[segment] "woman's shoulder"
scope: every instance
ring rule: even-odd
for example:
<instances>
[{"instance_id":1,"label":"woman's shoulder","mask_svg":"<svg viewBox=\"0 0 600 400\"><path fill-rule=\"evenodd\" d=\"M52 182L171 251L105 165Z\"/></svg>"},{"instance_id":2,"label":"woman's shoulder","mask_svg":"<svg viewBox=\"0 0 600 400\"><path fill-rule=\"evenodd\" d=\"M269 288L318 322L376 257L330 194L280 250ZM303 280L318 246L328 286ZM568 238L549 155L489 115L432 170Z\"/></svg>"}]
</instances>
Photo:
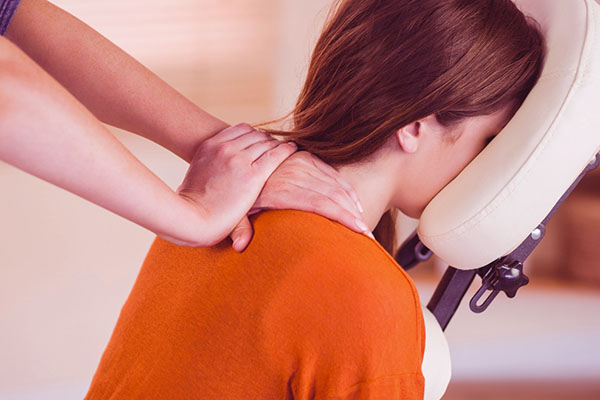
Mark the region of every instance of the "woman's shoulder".
<instances>
[{"instance_id":1,"label":"woman's shoulder","mask_svg":"<svg viewBox=\"0 0 600 400\"><path fill-rule=\"evenodd\" d=\"M291 259L298 259L304 268L311 265L315 268L325 268L329 271L343 274L347 273L353 274L362 281L371 284L375 281L383 281L391 285L396 284L397 289L399 284L402 291L416 292L412 280L393 258L377 241L362 234L357 233L336 222L313 213L293 210L274 210L259 214L251 219L255 230L255 234L253 240L256 247L270 246L271 250L283 254ZM309 269L309 273L314 272ZM253 245L252 241L249 248Z\"/></svg>"},{"instance_id":2,"label":"woman's shoulder","mask_svg":"<svg viewBox=\"0 0 600 400\"><path fill-rule=\"evenodd\" d=\"M312 213L288 210L263 213L254 219L255 236L253 240L256 247L270 246L274 251L266 257L278 257L287 272L287 291L292 286L300 292L318 297L323 304L330 301L333 307L339 306L341 298L347 298L344 304L357 303L354 311L369 310L371 316L374 312L372 307L377 306L383 312L399 312L406 316L413 310L415 314L420 312L420 302L416 288L411 278L376 241L364 235L352 231L338 223ZM252 251L252 242L248 249Z\"/></svg>"},{"instance_id":3,"label":"woman's shoulder","mask_svg":"<svg viewBox=\"0 0 600 400\"><path fill-rule=\"evenodd\" d=\"M281 275L276 289L269 294L269 301L262 313L263 322L273 334L269 339L282 347L301 348L305 352L318 355L315 362L327 364L324 370L340 365L368 365L374 369L368 372L372 376L379 374L418 372L422 360L423 324L419 297L412 280L383 248L371 238L351 231L339 224L313 214L295 211L266 213L255 220L256 239L260 241L261 227L271 227L273 232L280 232L283 243L294 250L286 255L285 274ZM283 337L276 336L276 332L284 332ZM303 236L294 238L292 231ZM379 360L372 361L370 354ZM360 373L355 371L354 378Z\"/></svg>"},{"instance_id":4,"label":"woman's shoulder","mask_svg":"<svg viewBox=\"0 0 600 400\"><path fill-rule=\"evenodd\" d=\"M212 248L192 248L175 245L159 238L155 241L146 258L146 269L153 268L167 271L171 274L175 271L196 271L224 273L224 269L234 274L243 271L251 272L255 280L264 279L270 288L274 289L282 282L273 278L273 274L295 278L286 283L290 286L295 286L294 290L304 291L303 281L312 286L314 293L318 286L324 294L345 291L363 296L380 297L379 301L410 302L420 308L417 291L410 277L378 243L365 235L354 232L340 224L313 213L291 210L269 210L250 217L255 232L249 246L240 254L231 248L231 240L227 239Z\"/></svg>"},{"instance_id":5,"label":"woman's shoulder","mask_svg":"<svg viewBox=\"0 0 600 400\"><path fill-rule=\"evenodd\" d=\"M160 238L156 239L147 256L146 261L169 266L180 265L185 267L198 266L208 267L213 265L220 268L224 265L238 265L245 270L282 269L311 276L323 276L329 274L346 277L346 283L364 286L379 285L381 290L384 285L388 291L417 294L412 280L379 243L363 234L357 233L334 221L313 213L293 210L269 210L251 216L250 220L254 229L252 240L246 249L240 254L232 250L231 241L228 237L217 245L209 248L193 248L172 244Z\"/></svg>"}]
</instances>

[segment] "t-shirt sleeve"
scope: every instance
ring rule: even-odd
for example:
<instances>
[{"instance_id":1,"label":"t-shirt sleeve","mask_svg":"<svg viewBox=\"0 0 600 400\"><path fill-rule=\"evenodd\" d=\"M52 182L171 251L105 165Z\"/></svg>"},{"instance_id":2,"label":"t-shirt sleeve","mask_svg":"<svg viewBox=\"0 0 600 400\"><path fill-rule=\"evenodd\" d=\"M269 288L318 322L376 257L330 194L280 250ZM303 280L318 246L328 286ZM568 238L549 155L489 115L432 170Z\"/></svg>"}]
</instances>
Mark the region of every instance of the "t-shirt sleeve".
<instances>
[{"instance_id":1,"label":"t-shirt sleeve","mask_svg":"<svg viewBox=\"0 0 600 400\"><path fill-rule=\"evenodd\" d=\"M4 36L7 29L13 17L20 2L20 0L0 0L0 35Z\"/></svg>"}]
</instances>

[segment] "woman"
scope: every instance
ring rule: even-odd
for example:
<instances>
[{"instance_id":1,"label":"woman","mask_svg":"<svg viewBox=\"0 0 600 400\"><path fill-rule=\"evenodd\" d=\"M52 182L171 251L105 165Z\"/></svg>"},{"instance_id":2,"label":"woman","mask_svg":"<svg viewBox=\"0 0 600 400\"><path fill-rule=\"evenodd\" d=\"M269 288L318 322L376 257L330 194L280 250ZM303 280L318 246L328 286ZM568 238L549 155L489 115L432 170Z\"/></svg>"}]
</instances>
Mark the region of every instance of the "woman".
<instances>
[{"instance_id":1,"label":"woman","mask_svg":"<svg viewBox=\"0 0 600 400\"><path fill-rule=\"evenodd\" d=\"M91 384L88 399L117 398L187 398L268 399L282 398L423 399L425 383L421 368L424 346L424 330L418 295L411 280L378 243L317 215L298 211L271 211L252 216L256 236L243 254L233 253L225 242L206 250L177 247L157 238L150 251ZM535 26L508 0L341 0L316 43L304 88L294 110L293 127L290 131L267 130L288 138L337 167L339 173L356 187L369 227L374 229L384 214L395 207L411 217L419 217L427 203L483 149L510 119L540 76L544 54L542 38ZM271 179L275 181L287 178L276 173Z\"/></svg>"}]
</instances>

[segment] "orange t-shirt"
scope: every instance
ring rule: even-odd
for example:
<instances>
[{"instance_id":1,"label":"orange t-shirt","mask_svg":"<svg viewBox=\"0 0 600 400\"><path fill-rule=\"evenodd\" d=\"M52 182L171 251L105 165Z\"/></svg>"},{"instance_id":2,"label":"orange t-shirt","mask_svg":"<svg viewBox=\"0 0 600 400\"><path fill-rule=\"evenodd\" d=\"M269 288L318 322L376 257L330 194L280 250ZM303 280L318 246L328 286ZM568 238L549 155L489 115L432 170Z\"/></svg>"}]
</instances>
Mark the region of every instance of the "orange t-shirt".
<instances>
[{"instance_id":1,"label":"orange t-shirt","mask_svg":"<svg viewBox=\"0 0 600 400\"><path fill-rule=\"evenodd\" d=\"M193 248L177 246L159 238L154 241L125 305L91 384L86 399L402 399L423 399L424 380L421 370L425 341L424 323L417 292L410 278L377 242L316 214L289 210L263 211L251 217L255 232L249 247L242 253L235 253L228 239L211 248Z\"/></svg>"}]
</instances>

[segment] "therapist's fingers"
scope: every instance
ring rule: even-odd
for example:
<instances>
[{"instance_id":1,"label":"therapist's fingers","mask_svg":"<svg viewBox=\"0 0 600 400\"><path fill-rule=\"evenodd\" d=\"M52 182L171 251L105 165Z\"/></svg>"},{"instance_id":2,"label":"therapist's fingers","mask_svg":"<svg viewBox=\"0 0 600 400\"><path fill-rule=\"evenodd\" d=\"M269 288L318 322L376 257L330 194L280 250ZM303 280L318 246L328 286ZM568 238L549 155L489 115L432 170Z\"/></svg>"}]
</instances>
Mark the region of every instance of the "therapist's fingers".
<instances>
[{"instance_id":1,"label":"therapist's fingers","mask_svg":"<svg viewBox=\"0 0 600 400\"><path fill-rule=\"evenodd\" d=\"M266 181L273 172L289 157L297 151L297 145L292 142L279 142L276 146L265 151L252 163L253 168L258 174L261 177Z\"/></svg>"},{"instance_id":2,"label":"therapist's fingers","mask_svg":"<svg viewBox=\"0 0 600 400\"><path fill-rule=\"evenodd\" d=\"M360 218L358 218L353 214L340 206L329 198L319 197L315 196L314 200L309 202L307 211L315 213L338 222L358 233L371 233L364 221Z\"/></svg>"},{"instance_id":3,"label":"therapist's fingers","mask_svg":"<svg viewBox=\"0 0 600 400\"><path fill-rule=\"evenodd\" d=\"M322 161L317 157L305 151L302 151L295 154L283 163L275 177L267 181L267 187L274 189L285 190L286 186L290 185L294 185L320 193L354 214L357 218L362 219L362 209L340 182L343 178L335 179L332 173L326 173L326 167L332 170L338 175L337 171ZM290 188L291 191L297 191L297 188Z\"/></svg>"},{"instance_id":4,"label":"therapist's fingers","mask_svg":"<svg viewBox=\"0 0 600 400\"><path fill-rule=\"evenodd\" d=\"M292 157L300 163L294 166L297 171L304 172L305 181L303 185L323 194L329 197L334 201L354 212L358 218L362 218L363 208L353 187L333 168L316 156L305 151L301 151ZM351 202L351 206L347 205Z\"/></svg>"},{"instance_id":5,"label":"therapist's fingers","mask_svg":"<svg viewBox=\"0 0 600 400\"><path fill-rule=\"evenodd\" d=\"M341 206L354 213L357 218L362 218L362 210L350 195L346 189L335 179L329 175L314 171L313 173L309 173L302 179L295 182L298 186L301 186L319 193L330 199Z\"/></svg>"},{"instance_id":6,"label":"therapist's fingers","mask_svg":"<svg viewBox=\"0 0 600 400\"><path fill-rule=\"evenodd\" d=\"M323 194L306 187L297 186L294 188L290 186L285 188L284 190L271 192L263 190L261 194L252 208L251 213L261 209L292 209L314 213L338 222L350 229L359 233L368 232L369 230L364 221L355 214Z\"/></svg>"},{"instance_id":7,"label":"therapist's fingers","mask_svg":"<svg viewBox=\"0 0 600 400\"><path fill-rule=\"evenodd\" d=\"M312 176L308 177L308 176L294 184L299 187L309 191L311 196L315 196L319 194L333 202L344 209L352 213L356 218L361 219L363 218L362 214L353 200L344 189L337 181L328 176Z\"/></svg>"},{"instance_id":8,"label":"therapist's fingers","mask_svg":"<svg viewBox=\"0 0 600 400\"><path fill-rule=\"evenodd\" d=\"M282 142L276 139L270 139L266 140L260 141L254 143L242 151L247 153L249 159L255 161L261 157L264 153L286 142ZM296 145L292 141L287 143L295 150L297 149Z\"/></svg>"},{"instance_id":9,"label":"therapist's fingers","mask_svg":"<svg viewBox=\"0 0 600 400\"><path fill-rule=\"evenodd\" d=\"M325 174L333 179L344 188L344 189L353 200L356 203L357 207L361 213L364 211L361 204L357 193L350 183L343 178L341 176L338 171L314 155L309 153L311 157L311 161L315 167Z\"/></svg>"},{"instance_id":10,"label":"therapist's fingers","mask_svg":"<svg viewBox=\"0 0 600 400\"><path fill-rule=\"evenodd\" d=\"M302 151L294 154L283 162L269 178L251 209L251 213L258 210L271 209L293 209L315 213L336 221L357 232L366 232L368 228L361 213L356 204L344 188L330 176L325 174L313 164L309 153Z\"/></svg>"},{"instance_id":11,"label":"therapist's fingers","mask_svg":"<svg viewBox=\"0 0 600 400\"><path fill-rule=\"evenodd\" d=\"M268 135L262 132L256 131L252 131L241 135L229 141L233 146L233 148L239 151L244 151L256 143L264 141L274 141L278 143L282 143L272 138Z\"/></svg>"},{"instance_id":12,"label":"therapist's fingers","mask_svg":"<svg viewBox=\"0 0 600 400\"><path fill-rule=\"evenodd\" d=\"M248 217L244 217L231 233L230 236L232 240L233 244L233 249L238 252L242 252L246 248L250 242L253 235L253 229Z\"/></svg>"},{"instance_id":13,"label":"therapist's fingers","mask_svg":"<svg viewBox=\"0 0 600 400\"><path fill-rule=\"evenodd\" d=\"M205 142L216 144L225 142L233 140L245 134L250 133L255 131L253 127L246 123L239 123L229 127L221 131L215 135L206 140Z\"/></svg>"}]
</instances>

